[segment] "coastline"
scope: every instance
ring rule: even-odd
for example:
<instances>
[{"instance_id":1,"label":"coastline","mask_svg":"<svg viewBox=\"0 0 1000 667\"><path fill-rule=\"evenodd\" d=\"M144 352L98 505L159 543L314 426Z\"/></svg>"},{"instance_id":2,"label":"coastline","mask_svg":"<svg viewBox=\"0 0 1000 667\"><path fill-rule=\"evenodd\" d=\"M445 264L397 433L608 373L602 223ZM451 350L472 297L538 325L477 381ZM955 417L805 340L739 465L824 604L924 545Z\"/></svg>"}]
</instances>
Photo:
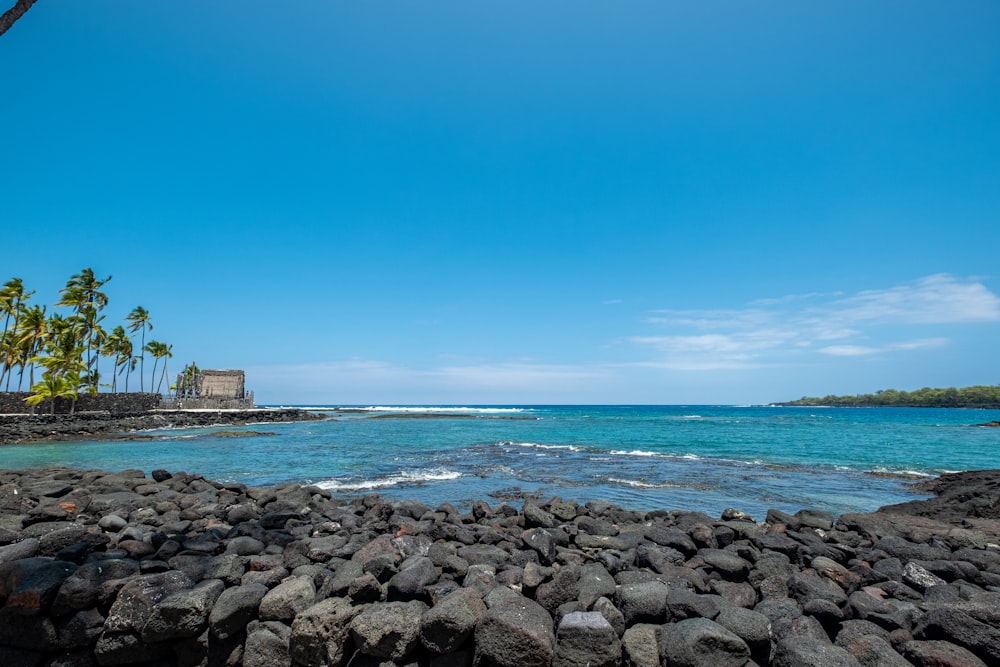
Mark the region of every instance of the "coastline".
<instances>
[{"instance_id":1,"label":"coastline","mask_svg":"<svg viewBox=\"0 0 1000 667\"><path fill-rule=\"evenodd\" d=\"M256 408L241 410L153 410L129 413L84 412L71 415L61 414L0 414L0 446L52 441L79 440L91 440L99 438L116 439L128 438L130 433L160 428L258 424L323 420L324 416L296 408Z\"/></svg>"},{"instance_id":2,"label":"coastline","mask_svg":"<svg viewBox=\"0 0 1000 667\"><path fill-rule=\"evenodd\" d=\"M760 524L733 509L716 518L688 510L631 511L597 499L581 504L556 498L493 506L477 500L469 513L412 501L389 502L376 495L337 496L317 487L227 485L187 473L45 469L0 472L0 653L4 665L68 664L273 665L476 664L500 667L712 665L996 664L1000 657L1000 470L957 473L924 483L937 498L836 517L806 509L790 514L772 510Z\"/></svg>"}]
</instances>

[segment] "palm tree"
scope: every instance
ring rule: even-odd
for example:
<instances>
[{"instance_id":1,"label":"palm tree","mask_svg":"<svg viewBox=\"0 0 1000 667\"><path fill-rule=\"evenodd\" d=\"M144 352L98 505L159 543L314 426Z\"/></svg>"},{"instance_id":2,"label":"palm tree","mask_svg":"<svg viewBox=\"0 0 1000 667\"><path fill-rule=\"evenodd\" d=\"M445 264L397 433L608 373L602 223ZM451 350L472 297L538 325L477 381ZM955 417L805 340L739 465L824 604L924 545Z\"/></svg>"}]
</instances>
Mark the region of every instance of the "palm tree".
<instances>
[{"instance_id":1,"label":"palm tree","mask_svg":"<svg viewBox=\"0 0 1000 667\"><path fill-rule=\"evenodd\" d=\"M181 396L188 398L193 398L197 397L197 378L200 370L194 361L184 367L181 374L179 375L175 391L175 398Z\"/></svg>"},{"instance_id":2,"label":"palm tree","mask_svg":"<svg viewBox=\"0 0 1000 667\"><path fill-rule=\"evenodd\" d=\"M98 316L101 310L108 305L108 296L99 289L112 279L111 275L102 280L96 278L93 269L88 267L68 280L65 288L59 291L64 295L56 305L72 307L79 324L78 332L86 352L85 383L93 390L97 390L98 372L92 354L92 349L100 345L99 339L102 331L99 324L102 318Z\"/></svg>"},{"instance_id":3,"label":"palm tree","mask_svg":"<svg viewBox=\"0 0 1000 667\"><path fill-rule=\"evenodd\" d=\"M23 315L19 322L19 327L15 331L14 342L21 355L21 373L18 384L18 391L20 391L24 368L30 363L29 382L29 387L35 385L34 376L35 364L32 360L37 356L45 343L49 330L49 323L46 317L46 306L35 305L25 310Z\"/></svg>"},{"instance_id":4,"label":"palm tree","mask_svg":"<svg viewBox=\"0 0 1000 667\"><path fill-rule=\"evenodd\" d=\"M22 278L15 277L7 282L0 291L0 311L4 316L4 327L2 336L0 340L4 345L3 368L0 372L0 382L6 374L6 391L10 391L10 378L15 360L19 358L16 354L16 346L7 334L9 330L17 331L19 319L24 309L23 305L35 292L25 292ZM21 372L23 376L23 366Z\"/></svg>"},{"instance_id":5,"label":"palm tree","mask_svg":"<svg viewBox=\"0 0 1000 667\"><path fill-rule=\"evenodd\" d=\"M124 318L129 322L128 331L133 334L141 331L141 336L140 351L145 351L146 349L144 338L146 330L152 331L153 327L149 319L149 313L142 306L137 306ZM140 369L140 391L144 391L144 355L139 355Z\"/></svg>"},{"instance_id":6,"label":"palm tree","mask_svg":"<svg viewBox=\"0 0 1000 667\"><path fill-rule=\"evenodd\" d=\"M118 324L105 338L100 353L113 359L113 371L111 389L113 393L117 393L117 378L120 373L119 367L126 369L132 354L132 344L123 326Z\"/></svg>"},{"instance_id":7,"label":"palm tree","mask_svg":"<svg viewBox=\"0 0 1000 667\"><path fill-rule=\"evenodd\" d=\"M159 392L166 372L166 359L172 357L172 346L156 340L151 340L144 350L154 357L154 362L152 378L156 378L156 368L161 358L164 359L163 371L160 376L160 379L157 385L156 391ZM168 394L169 392L169 382L168 384Z\"/></svg>"},{"instance_id":8,"label":"palm tree","mask_svg":"<svg viewBox=\"0 0 1000 667\"><path fill-rule=\"evenodd\" d=\"M27 405L33 407L47 400L51 400L51 414L55 415L55 398L71 398L74 402L70 412L75 408L75 402L77 395L76 388L69 379L48 372L43 375L43 380L30 388L34 394L24 399Z\"/></svg>"}]
</instances>

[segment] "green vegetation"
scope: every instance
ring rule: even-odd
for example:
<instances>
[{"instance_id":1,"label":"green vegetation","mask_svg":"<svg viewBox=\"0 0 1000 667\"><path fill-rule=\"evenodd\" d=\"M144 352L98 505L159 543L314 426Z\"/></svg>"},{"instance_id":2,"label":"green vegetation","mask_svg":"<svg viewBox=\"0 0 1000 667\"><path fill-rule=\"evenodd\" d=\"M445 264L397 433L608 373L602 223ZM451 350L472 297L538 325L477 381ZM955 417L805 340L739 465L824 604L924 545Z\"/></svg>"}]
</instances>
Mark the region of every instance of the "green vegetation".
<instances>
[{"instance_id":1,"label":"green vegetation","mask_svg":"<svg viewBox=\"0 0 1000 667\"><path fill-rule=\"evenodd\" d=\"M1000 386L974 386L960 389L952 388L924 388L910 392L892 389L880 390L873 394L850 395L846 396L804 397L798 400L773 404L781 406L826 406L849 407L948 407L963 408L1000 407Z\"/></svg>"},{"instance_id":2,"label":"green vegetation","mask_svg":"<svg viewBox=\"0 0 1000 667\"><path fill-rule=\"evenodd\" d=\"M140 371L140 391L144 390L144 352L154 358L153 372L150 380L151 390L156 377L157 366L163 361L157 392L168 375L166 360L172 357L172 346L159 341L145 341L145 332L152 329L148 312L140 306L133 309L122 323L109 331L103 327L108 298L102 290L112 277L99 279L89 267L67 280L54 307L66 310L46 315L47 305L28 304L35 291L26 291L22 279L14 277L0 288L0 316L4 320L0 338L0 387L10 392L13 378L17 374L16 391L21 391L27 374L27 385L33 393L25 402L32 407L50 399L54 409L54 398L68 398L75 402L81 392L96 394L101 386L117 393L119 377L124 373L124 386L127 393L129 378L139 364ZM101 358L112 361L111 383L102 383ZM140 334L139 348L135 347L133 337ZM41 368L41 380L36 383L36 372Z\"/></svg>"}]
</instances>

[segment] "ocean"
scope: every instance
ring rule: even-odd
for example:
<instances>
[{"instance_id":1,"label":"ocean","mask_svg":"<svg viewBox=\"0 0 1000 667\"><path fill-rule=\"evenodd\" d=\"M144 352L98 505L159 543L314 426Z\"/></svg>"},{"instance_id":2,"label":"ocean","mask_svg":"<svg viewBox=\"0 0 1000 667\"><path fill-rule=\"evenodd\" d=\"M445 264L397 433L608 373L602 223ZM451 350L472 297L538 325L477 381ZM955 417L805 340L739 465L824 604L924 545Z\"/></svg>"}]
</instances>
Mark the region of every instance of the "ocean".
<instances>
[{"instance_id":1,"label":"ocean","mask_svg":"<svg viewBox=\"0 0 1000 667\"><path fill-rule=\"evenodd\" d=\"M195 472L217 481L264 485L289 482L315 484L345 498L375 492L394 499L417 499L433 507L445 502L467 509L473 500L520 505L524 497L606 500L634 510L686 509L718 516L725 508L738 508L762 522L769 507L791 512L808 507L837 515L922 498L909 488L914 481L950 471L1000 467L1000 429L973 426L1000 419L1000 410L889 408L810 408L707 406L358 406L346 412L330 406L301 406L330 416L326 421L210 428L168 429L144 432L143 439L44 443L0 447L0 467L12 469L54 465L111 470L134 468ZM251 437L212 434L222 431L252 431L264 434Z\"/></svg>"}]
</instances>

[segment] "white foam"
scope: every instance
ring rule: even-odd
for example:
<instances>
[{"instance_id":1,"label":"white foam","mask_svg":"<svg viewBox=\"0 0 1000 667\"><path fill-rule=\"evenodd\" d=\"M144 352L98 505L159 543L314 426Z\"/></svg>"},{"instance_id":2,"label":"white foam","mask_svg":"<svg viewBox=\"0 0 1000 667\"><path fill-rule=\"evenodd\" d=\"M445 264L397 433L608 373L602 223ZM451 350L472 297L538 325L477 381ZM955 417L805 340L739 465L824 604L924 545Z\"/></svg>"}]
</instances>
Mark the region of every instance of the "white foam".
<instances>
[{"instance_id":1,"label":"white foam","mask_svg":"<svg viewBox=\"0 0 1000 667\"><path fill-rule=\"evenodd\" d=\"M655 452L639 450L633 450L629 451L625 450L612 450L610 453L617 456L625 456L648 457L656 457L663 455Z\"/></svg>"},{"instance_id":2,"label":"white foam","mask_svg":"<svg viewBox=\"0 0 1000 667\"><path fill-rule=\"evenodd\" d=\"M432 469L421 471L404 471L397 474L377 479L350 481L329 480L316 483L318 487L334 491L347 491L383 488L403 484L450 480L462 477L461 473L445 469Z\"/></svg>"},{"instance_id":3,"label":"white foam","mask_svg":"<svg viewBox=\"0 0 1000 667\"><path fill-rule=\"evenodd\" d=\"M374 412L430 413L483 413L487 414L502 413L520 413L528 411L523 408L470 407L462 407L458 406L454 407L430 406L425 407L415 406L368 406L370 407L348 408L352 410Z\"/></svg>"},{"instance_id":4,"label":"white foam","mask_svg":"<svg viewBox=\"0 0 1000 667\"><path fill-rule=\"evenodd\" d=\"M512 446L530 448L535 448L549 450L565 450L575 452L581 451L580 447L572 445L550 445L531 442L524 442L504 441L499 444L506 446Z\"/></svg>"},{"instance_id":5,"label":"white foam","mask_svg":"<svg viewBox=\"0 0 1000 667\"><path fill-rule=\"evenodd\" d=\"M632 480L620 478L607 478L607 482L629 486L636 488L651 489L662 488L666 488L672 485L667 484L654 484L637 480Z\"/></svg>"}]
</instances>

